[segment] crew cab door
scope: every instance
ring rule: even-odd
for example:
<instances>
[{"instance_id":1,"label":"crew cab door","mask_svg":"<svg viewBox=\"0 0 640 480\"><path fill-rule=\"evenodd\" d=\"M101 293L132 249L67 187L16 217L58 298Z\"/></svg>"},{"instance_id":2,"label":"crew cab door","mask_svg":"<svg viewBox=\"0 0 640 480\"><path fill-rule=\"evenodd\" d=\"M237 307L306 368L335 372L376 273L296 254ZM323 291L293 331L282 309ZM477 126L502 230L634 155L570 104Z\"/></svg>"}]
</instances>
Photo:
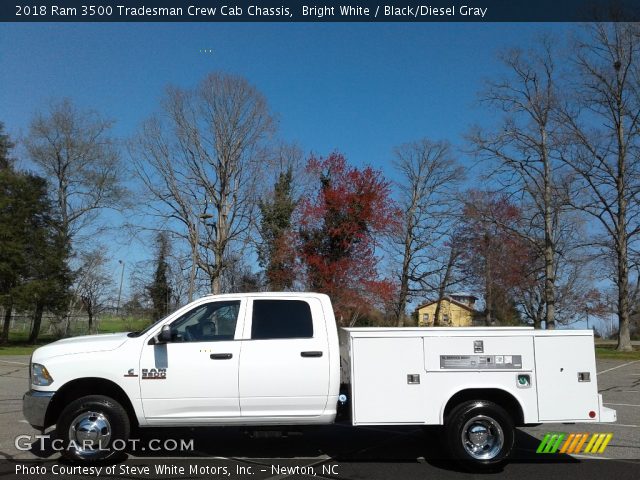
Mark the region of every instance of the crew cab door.
<instances>
[{"instance_id":1,"label":"crew cab door","mask_svg":"<svg viewBox=\"0 0 640 480\"><path fill-rule=\"evenodd\" d=\"M254 298L250 300L247 309L239 377L240 404L242 416L281 417L304 416L317 416L323 413L328 399L330 362L327 331L319 299L297 297L285 298Z\"/></svg>"},{"instance_id":2,"label":"crew cab door","mask_svg":"<svg viewBox=\"0 0 640 480\"><path fill-rule=\"evenodd\" d=\"M162 344L145 344L140 358L139 371L140 391L145 417L152 425L184 420L196 423L201 419L221 417L236 417L240 415L238 388L238 370L241 342L235 340L240 336L244 306L241 299L202 302L171 322L172 341Z\"/></svg>"}]
</instances>

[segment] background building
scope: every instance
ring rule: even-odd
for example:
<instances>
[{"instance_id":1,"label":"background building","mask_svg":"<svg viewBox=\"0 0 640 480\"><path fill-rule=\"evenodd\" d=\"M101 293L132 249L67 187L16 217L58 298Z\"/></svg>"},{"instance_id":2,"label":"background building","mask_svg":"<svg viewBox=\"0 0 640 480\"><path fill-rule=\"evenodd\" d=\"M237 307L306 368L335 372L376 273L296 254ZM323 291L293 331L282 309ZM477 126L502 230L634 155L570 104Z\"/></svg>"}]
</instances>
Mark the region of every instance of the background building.
<instances>
[{"instance_id":1,"label":"background building","mask_svg":"<svg viewBox=\"0 0 640 480\"><path fill-rule=\"evenodd\" d=\"M441 300L440 304L439 319L437 323L441 326L450 326L459 327L472 326L482 324L481 312L478 312L475 308L476 297L472 295L459 293L447 296ZM419 326L433 326L437 307L437 300L433 300L419 305L416 310Z\"/></svg>"}]
</instances>

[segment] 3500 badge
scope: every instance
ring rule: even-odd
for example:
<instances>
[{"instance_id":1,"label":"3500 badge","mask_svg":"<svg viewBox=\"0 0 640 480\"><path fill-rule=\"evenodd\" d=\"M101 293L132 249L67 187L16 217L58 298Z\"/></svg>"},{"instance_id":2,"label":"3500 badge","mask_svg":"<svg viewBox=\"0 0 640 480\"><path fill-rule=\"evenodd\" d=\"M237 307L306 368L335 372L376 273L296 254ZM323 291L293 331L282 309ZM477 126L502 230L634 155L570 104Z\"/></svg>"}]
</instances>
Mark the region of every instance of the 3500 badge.
<instances>
[{"instance_id":1,"label":"3500 badge","mask_svg":"<svg viewBox=\"0 0 640 480\"><path fill-rule=\"evenodd\" d=\"M142 369L142 379L157 379L162 380L166 379L167 376L166 369L164 368L157 369L153 368L151 369Z\"/></svg>"}]
</instances>

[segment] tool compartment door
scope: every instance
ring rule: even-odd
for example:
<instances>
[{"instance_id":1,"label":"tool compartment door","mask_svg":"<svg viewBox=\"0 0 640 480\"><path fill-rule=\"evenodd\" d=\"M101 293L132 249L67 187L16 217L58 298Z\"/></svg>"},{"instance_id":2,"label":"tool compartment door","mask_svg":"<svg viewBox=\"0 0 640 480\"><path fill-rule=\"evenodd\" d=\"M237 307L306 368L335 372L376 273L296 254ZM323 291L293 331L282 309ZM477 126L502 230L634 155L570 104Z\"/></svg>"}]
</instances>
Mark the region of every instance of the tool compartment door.
<instances>
[{"instance_id":1,"label":"tool compartment door","mask_svg":"<svg viewBox=\"0 0 640 480\"><path fill-rule=\"evenodd\" d=\"M570 421L597 420L598 408L598 399L595 357L592 337L588 336L536 336L534 341L535 345L536 377L537 386L539 421ZM579 373L588 373L589 381L579 381ZM596 417L590 418L589 412L595 412Z\"/></svg>"},{"instance_id":2,"label":"tool compartment door","mask_svg":"<svg viewBox=\"0 0 640 480\"><path fill-rule=\"evenodd\" d=\"M385 424L424 423L425 411L429 406L425 403L425 374L423 361L423 342L421 337L405 338L370 338L354 337L352 343L353 424ZM418 375L409 380L408 375Z\"/></svg>"}]
</instances>

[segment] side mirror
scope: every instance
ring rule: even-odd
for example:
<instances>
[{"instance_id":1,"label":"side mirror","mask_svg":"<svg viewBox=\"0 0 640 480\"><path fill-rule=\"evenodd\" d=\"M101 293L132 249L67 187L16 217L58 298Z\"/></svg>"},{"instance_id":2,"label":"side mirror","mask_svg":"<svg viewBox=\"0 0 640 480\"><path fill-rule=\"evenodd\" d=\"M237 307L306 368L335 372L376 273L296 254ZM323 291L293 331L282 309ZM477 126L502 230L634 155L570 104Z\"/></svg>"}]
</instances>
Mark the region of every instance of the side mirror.
<instances>
[{"instance_id":1,"label":"side mirror","mask_svg":"<svg viewBox=\"0 0 640 480\"><path fill-rule=\"evenodd\" d=\"M171 329L169 325L164 325L161 330L160 334L158 336L158 340L163 343L165 343L170 342L172 337L171 333Z\"/></svg>"}]
</instances>

